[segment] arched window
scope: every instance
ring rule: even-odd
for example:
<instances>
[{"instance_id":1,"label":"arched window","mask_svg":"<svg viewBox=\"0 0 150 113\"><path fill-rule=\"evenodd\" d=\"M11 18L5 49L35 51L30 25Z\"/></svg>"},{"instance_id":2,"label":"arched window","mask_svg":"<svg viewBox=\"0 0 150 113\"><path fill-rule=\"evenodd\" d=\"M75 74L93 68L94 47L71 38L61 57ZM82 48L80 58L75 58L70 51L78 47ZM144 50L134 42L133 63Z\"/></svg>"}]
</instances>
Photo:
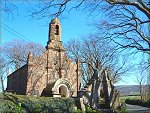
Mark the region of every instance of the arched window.
<instances>
[{"instance_id":1,"label":"arched window","mask_svg":"<svg viewBox=\"0 0 150 113\"><path fill-rule=\"evenodd\" d=\"M55 34L58 35L59 35L59 27L60 26L56 25L55 30Z\"/></svg>"}]
</instances>

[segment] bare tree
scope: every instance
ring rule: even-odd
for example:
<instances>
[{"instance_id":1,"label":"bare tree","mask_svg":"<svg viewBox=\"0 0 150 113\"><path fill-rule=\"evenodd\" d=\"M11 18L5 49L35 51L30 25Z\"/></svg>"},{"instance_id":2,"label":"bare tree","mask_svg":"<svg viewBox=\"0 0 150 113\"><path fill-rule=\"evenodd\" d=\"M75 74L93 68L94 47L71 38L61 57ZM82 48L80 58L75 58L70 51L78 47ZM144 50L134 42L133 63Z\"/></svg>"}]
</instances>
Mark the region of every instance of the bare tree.
<instances>
[{"instance_id":1,"label":"bare tree","mask_svg":"<svg viewBox=\"0 0 150 113\"><path fill-rule=\"evenodd\" d=\"M27 58L28 55L30 50L34 53L33 54L34 57L37 56L41 55L43 53L44 49L42 45L29 42L30 43L26 42L22 41L24 40L14 40L12 41L7 43L6 42L2 48L2 53L4 58L5 57L7 64L11 66L13 68L15 68L15 70L18 69L25 64L26 64Z\"/></svg>"},{"instance_id":2,"label":"bare tree","mask_svg":"<svg viewBox=\"0 0 150 113\"><path fill-rule=\"evenodd\" d=\"M99 31L104 31L100 34L103 34L103 37L111 39L111 40L117 44L122 48L128 48L138 50L136 51L150 54L150 45L149 32L148 28L150 21L150 10L149 6L150 6L149 0L138 0L134 1L126 0L98 0L92 1L86 0L76 1L76 2L72 0L61 0L57 1L53 0L49 1L41 0L36 3L40 3L37 5L33 5L27 0L25 0L26 2L31 4L31 14L34 18L39 19L46 17L55 16L59 16L65 11L70 11L71 9L75 9L82 8L86 11L90 12L90 14L94 13L96 10L96 13L101 14L99 13L103 12L104 19L99 21L97 25L99 29ZM4 8L6 3L11 3L9 0L5 1L3 6ZM70 7L70 4L74 4L72 5Z\"/></svg>"},{"instance_id":3,"label":"bare tree","mask_svg":"<svg viewBox=\"0 0 150 113\"><path fill-rule=\"evenodd\" d=\"M62 15L64 11L70 11L73 9L82 9L87 12L91 15L96 13L96 15L100 14L99 21L96 21L96 25L94 25L98 28L99 34L103 38L105 38L109 40L118 45L122 50L127 49L131 50L133 53L137 53L141 52L143 54L149 55L150 53L150 44L149 31L148 29L150 21L150 10L149 6L150 6L149 0L138 0L134 1L126 0L97 0L93 1L85 0L78 1L68 0L63 0L57 1L53 0L49 1L42 0L37 3L40 3L33 8L31 8L31 16L37 19L39 19L52 16L61 16L61 13ZM149 62L145 62L147 63L143 65L145 65L149 66Z\"/></svg>"},{"instance_id":4,"label":"bare tree","mask_svg":"<svg viewBox=\"0 0 150 113\"><path fill-rule=\"evenodd\" d=\"M17 16L18 12L18 7L16 6L14 1L8 0L2 0L1 2L0 0L0 4L1 8L0 6L0 11L5 13L6 14L5 17L2 15L1 14L1 18L5 19L9 19L7 20L12 19L13 19L16 14Z\"/></svg>"},{"instance_id":5,"label":"bare tree","mask_svg":"<svg viewBox=\"0 0 150 113\"><path fill-rule=\"evenodd\" d=\"M136 81L137 82L139 86L139 90L141 99L143 99L144 95L143 91L144 93L144 87L145 87L147 86L143 84L146 83L146 78L144 74L142 73L141 72L139 76L138 72L135 76L136 78L135 82Z\"/></svg>"},{"instance_id":6,"label":"bare tree","mask_svg":"<svg viewBox=\"0 0 150 113\"><path fill-rule=\"evenodd\" d=\"M102 10L104 18L101 19L100 22L96 22L98 28L101 33L103 38L106 38L111 40L120 46L120 48L124 49L125 48L134 49L136 53L137 52L147 53L150 54L150 43L149 32L148 28L150 21L150 7L149 9L150 4L148 0L139 0L135 1L123 0L97 0L93 1L83 0L76 2L75 2L71 0L63 0L57 1L54 0L50 1L42 1L38 7L36 11L33 11L32 16L39 18L47 17L49 15L53 15L58 16L64 12L62 11L74 9L83 8L91 14L95 12L96 10L96 13L100 14ZM70 3L74 3L74 5L70 9L68 8ZM53 8L57 9L53 12L51 12L51 8L52 10Z\"/></svg>"},{"instance_id":7,"label":"bare tree","mask_svg":"<svg viewBox=\"0 0 150 113\"><path fill-rule=\"evenodd\" d=\"M81 64L82 76L82 77L85 83L86 82L90 79L93 74L94 69L97 68L100 73L105 69L109 67L109 76L112 78L113 82L116 82L122 78L120 78L127 70L128 72L128 68L124 69L125 67L125 61L123 64L119 65L119 63L117 66L117 60L119 57L115 46L111 45L110 44L107 40L101 39L103 38L96 36L98 35L90 35L88 36L82 37L82 41L77 41L73 40L67 43L66 47L68 51L68 53L75 61L75 59L79 59Z\"/></svg>"},{"instance_id":8,"label":"bare tree","mask_svg":"<svg viewBox=\"0 0 150 113\"><path fill-rule=\"evenodd\" d=\"M103 33L106 39L107 38L108 38L117 44L122 48L136 49L135 50L135 51L145 53L150 54L150 49L149 45L150 45L149 37L148 24L150 21L148 18L144 18L144 14L140 19L140 15L138 18L138 13L142 14L143 13L137 12L137 10L133 8L128 8L128 6L119 6L112 9L111 10L107 15L109 15L107 19L105 17L105 20L101 21L99 25L97 26L99 30L103 29Z\"/></svg>"}]
</instances>

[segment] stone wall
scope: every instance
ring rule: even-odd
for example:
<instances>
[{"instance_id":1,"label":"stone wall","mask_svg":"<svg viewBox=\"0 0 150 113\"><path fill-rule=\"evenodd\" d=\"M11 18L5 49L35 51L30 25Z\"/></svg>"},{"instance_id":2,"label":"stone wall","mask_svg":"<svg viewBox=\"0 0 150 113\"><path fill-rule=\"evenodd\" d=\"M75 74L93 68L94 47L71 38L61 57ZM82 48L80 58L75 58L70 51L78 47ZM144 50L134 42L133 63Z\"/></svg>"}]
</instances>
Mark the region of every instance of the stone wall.
<instances>
[{"instance_id":1,"label":"stone wall","mask_svg":"<svg viewBox=\"0 0 150 113\"><path fill-rule=\"evenodd\" d=\"M14 72L7 77L7 89L8 93L9 91L14 92L18 94L26 94L26 90L27 78L27 65L24 65L24 66Z\"/></svg>"},{"instance_id":2,"label":"stone wall","mask_svg":"<svg viewBox=\"0 0 150 113\"><path fill-rule=\"evenodd\" d=\"M68 57L65 53L65 51L61 51L61 53L60 54L58 50L51 49L47 50L40 56L35 58L31 58L31 55L28 61L28 76L27 89L26 93L27 95L31 95L37 93L37 95L41 95L43 91L46 87L47 90L47 85L49 85L54 82L61 78L66 79L70 83L73 90L72 91L72 96L77 96L77 80L78 82L78 88L79 90L80 78L80 77L77 78L77 64L70 59ZM48 91L50 92L53 90L51 89ZM61 72L61 77L60 75ZM61 67L61 71L60 69Z\"/></svg>"},{"instance_id":3,"label":"stone wall","mask_svg":"<svg viewBox=\"0 0 150 113\"><path fill-rule=\"evenodd\" d=\"M47 67L46 65L47 63L47 58L45 53L44 52L41 56L34 58L30 58L30 61L27 62L30 62L30 66L28 63L28 74L27 87L26 94L29 95L41 95L41 94L43 90L46 86L47 82L47 69L46 71Z\"/></svg>"}]
</instances>

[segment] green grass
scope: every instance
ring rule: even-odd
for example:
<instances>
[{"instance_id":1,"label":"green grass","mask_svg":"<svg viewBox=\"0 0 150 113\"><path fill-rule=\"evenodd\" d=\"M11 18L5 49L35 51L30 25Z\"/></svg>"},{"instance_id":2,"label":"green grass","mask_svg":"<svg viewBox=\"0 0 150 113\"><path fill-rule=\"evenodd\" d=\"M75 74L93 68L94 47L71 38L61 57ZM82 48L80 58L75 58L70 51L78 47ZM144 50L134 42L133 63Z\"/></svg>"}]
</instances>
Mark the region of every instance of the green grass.
<instances>
[{"instance_id":1,"label":"green grass","mask_svg":"<svg viewBox=\"0 0 150 113\"><path fill-rule=\"evenodd\" d=\"M125 102L126 99L140 99L140 98L139 94L138 96L122 96L121 98L121 102Z\"/></svg>"}]
</instances>

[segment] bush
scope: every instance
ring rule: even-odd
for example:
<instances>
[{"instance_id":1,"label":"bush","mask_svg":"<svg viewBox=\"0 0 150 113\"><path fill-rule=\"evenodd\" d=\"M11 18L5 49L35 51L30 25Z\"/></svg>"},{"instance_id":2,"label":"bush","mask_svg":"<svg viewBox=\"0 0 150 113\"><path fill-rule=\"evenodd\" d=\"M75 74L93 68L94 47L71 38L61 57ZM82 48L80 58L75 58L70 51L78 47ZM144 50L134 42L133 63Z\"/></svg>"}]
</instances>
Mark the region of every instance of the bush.
<instances>
[{"instance_id":1,"label":"bush","mask_svg":"<svg viewBox=\"0 0 150 113\"><path fill-rule=\"evenodd\" d=\"M73 113L84 113L82 110L78 109Z\"/></svg>"},{"instance_id":2,"label":"bush","mask_svg":"<svg viewBox=\"0 0 150 113\"><path fill-rule=\"evenodd\" d=\"M75 108L75 104L74 99L70 98L58 98L42 97L32 97L22 96L6 94L1 97L0 100L0 113L31 113L67 113L65 112L70 113L74 112Z\"/></svg>"},{"instance_id":3,"label":"bush","mask_svg":"<svg viewBox=\"0 0 150 113\"><path fill-rule=\"evenodd\" d=\"M127 109L125 103L123 103L121 109L119 113L127 113Z\"/></svg>"},{"instance_id":4,"label":"bush","mask_svg":"<svg viewBox=\"0 0 150 113\"><path fill-rule=\"evenodd\" d=\"M149 100L145 101L146 106L149 107L150 107L150 98Z\"/></svg>"},{"instance_id":5,"label":"bush","mask_svg":"<svg viewBox=\"0 0 150 113\"><path fill-rule=\"evenodd\" d=\"M26 111L21 108L21 103L18 103L18 105L14 104L14 103L7 100L4 100L0 102L0 113L28 113Z\"/></svg>"},{"instance_id":6,"label":"bush","mask_svg":"<svg viewBox=\"0 0 150 113\"><path fill-rule=\"evenodd\" d=\"M90 107L91 106L86 106L86 113L103 113L99 111Z\"/></svg>"},{"instance_id":7,"label":"bush","mask_svg":"<svg viewBox=\"0 0 150 113\"><path fill-rule=\"evenodd\" d=\"M87 113L91 113L93 110L91 107L87 106L86 107L86 111Z\"/></svg>"},{"instance_id":8,"label":"bush","mask_svg":"<svg viewBox=\"0 0 150 113\"><path fill-rule=\"evenodd\" d=\"M145 100L135 99L127 99L126 98L125 103L134 105L138 105L146 107L150 107L150 100L144 101Z\"/></svg>"}]
</instances>

